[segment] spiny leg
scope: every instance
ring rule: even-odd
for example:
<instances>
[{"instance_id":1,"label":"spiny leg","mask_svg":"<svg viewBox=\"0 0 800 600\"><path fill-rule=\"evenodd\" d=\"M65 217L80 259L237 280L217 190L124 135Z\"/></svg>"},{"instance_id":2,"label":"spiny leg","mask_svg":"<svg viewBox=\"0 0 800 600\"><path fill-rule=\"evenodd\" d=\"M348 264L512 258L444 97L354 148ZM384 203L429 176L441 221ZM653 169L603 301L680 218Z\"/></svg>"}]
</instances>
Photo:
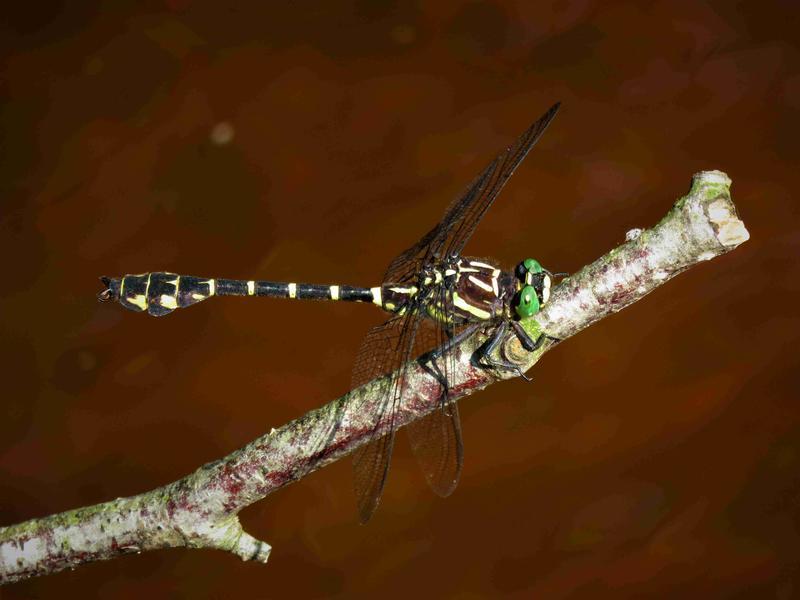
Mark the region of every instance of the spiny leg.
<instances>
[{"instance_id":1,"label":"spiny leg","mask_svg":"<svg viewBox=\"0 0 800 600\"><path fill-rule=\"evenodd\" d=\"M530 337L518 321L511 321L512 327L522 345L527 351L532 352L540 348L543 343L546 339L556 342L560 342L561 339L545 334L541 334L535 341Z\"/></svg>"},{"instance_id":2,"label":"spiny leg","mask_svg":"<svg viewBox=\"0 0 800 600\"><path fill-rule=\"evenodd\" d=\"M508 361L496 360L490 357L497 349L505 337L508 330L508 321L503 320L495 330L490 340L478 350L479 355L477 361L479 365L487 368L498 369L504 369L515 373L527 381L532 381L518 366Z\"/></svg>"},{"instance_id":3,"label":"spiny leg","mask_svg":"<svg viewBox=\"0 0 800 600\"><path fill-rule=\"evenodd\" d=\"M424 369L430 373L442 387L442 393L440 399L440 408L443 409L446 403L446 400L449 394L449 384L446 373L440 366L438 362L438 358L441 358L441 354L435 356L432 352L427 355L429 359L426 363L422 365Z\"/></svg>"},{"instance_id":4,"label":"spiny leg","mask_svg":"<svg viewBox=\"0 0 800 600\"><path fill-rule=\"evenodd\" d=\"M430 371L443 388L442 402L444 409L449 392L449 382L446 375L442 370L437 361L445 356L449 351L471 335L482 326L482 323L473 323L454 336L452 328L446 328L445 332L449 339L440 346L429 352L427 356Z\"/></svg>"},{"instance_id":5,"label":"spiny leg","mask_svg":"<svg viewBox=\"0 0 800 600\"><path fill-rule=\"evenodd\" d=\"M442 413L449 414L448 405L448 399L450 395L450 379L455 369L456 360L453 351L453 340L456 335L456 329L454 323L454 315L452 311L454 307L454 290L456 279L445 277L442 285L434 293L433 301L441 307L445 319L440 322L437 332L437 347L445 347L448 351L441 354L441 361L437 360L433 362L439 370L442 378L443 386L440 402ZM463 335L458 339L464 339Z\"/></svg>"},{"instance_id":6,"label":"spiny leg","mask_svg":"<svg viewBox=\"0 0 800 600\"><path fill-rule=\"evenodd\" d=\"M508 361L497 360L490 358L505 337L510 323L515 334L524 348L531 352L539 349L546 339L550 339L554 341L561 341L557 338L542 334L534 341L517 321L510 321L504 320L498 326L489 341L479 349L477 361L479 365L488 368L504 369L514 372L527 381L533 381L518 366ZM428 354L433 374L444 388L445 398L448 391L449 383L436 362L439 359L455 346L471 335L485 323L479 322L471 325ZM449 331L447 335L453 335Z\"/></svg>"},{"instance_id":7,"label":"spiny leg","mask_svg":"<svg viewBox=\"0 0 800 600\"><path fill-rule=\"evenodd\" d=\"M482 321L470 325L447 341L441 346L431 351L428 355L431 360L435 360L441 358L444 354L467 338L483 325Z\"/></svg>"},{"instance_id":8,"label":"spiny leg","mask_svg":"<svg viewBox=\"0 0 800 600\"><path fill-rule=\"evenodd\" d=\"M509 370L516 373L521 377L527 381L533 381L518 366L508 361L499 361L490 358L504 338L510 325L521 344L527 351L532 352L540 348L546 339L558 342L559 339L546 334L542 334L534 341L528 334L519 322L511 320L504 320L497 328L489 342L480 351L479 364L492 368L497 368Z\"/></svg>"},{"instance_id":9,"label":"spiny leg","mask_svg":"<svg viewBox=\"0 0 800 600\"><path fill-rule=\"evenodd\" d=\"M540 335L535 341L531 338L518 321L511 321L511 325L521 344L527 351L532 352L539 348L543 342L545 338L544 334Z\"/></svg>"}]
</instances>

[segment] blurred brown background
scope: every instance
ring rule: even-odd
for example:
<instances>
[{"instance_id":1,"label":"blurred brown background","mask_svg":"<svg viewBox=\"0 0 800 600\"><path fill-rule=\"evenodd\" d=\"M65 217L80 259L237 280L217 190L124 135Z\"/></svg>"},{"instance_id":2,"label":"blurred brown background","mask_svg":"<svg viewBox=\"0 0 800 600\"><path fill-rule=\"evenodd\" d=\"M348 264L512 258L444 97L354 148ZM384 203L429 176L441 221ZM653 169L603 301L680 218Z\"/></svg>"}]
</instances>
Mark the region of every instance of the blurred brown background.
<instances>
[{"instance_id":1,"label":"blurred brown background","mask_svg":"<svg viewBox=\"0 0 800 600\"><path fill-rule=\"evenodd\" d=\"M800 98L799 10L795 1L643 2L240 2L233 8L187 0L145 3L22 3L2 10L2 144L0 205L2 406L0 417L0 525L140 492L164 484L347 391L352 362L364 332L384 317L373 307L219 298L159 320L95 302L99 276L165 270L199 275L375 285L390 259L438 221L448 203L490 159L556 100L564 101L561 113L482 223L466 251L512 264L530 254L554 270L574 271L622 241L626 230L658 221L700 169L724 169L733 179L733 197L753 239L729 255L693 269L621 314L599 323L549 354L531 373L536 381L499 384L462 402L466 458L461 487L446 501L429 494L404 441L398 447L381 507L368 527L357 525L348 461L340 461L243 512L246 527L275 546L268 566L245 563L221 552L174 550L129 557L7 587L2 598L322 597L709 597L800 598L800 410L797 403L800 286L797 177Z\"/></svg>"}]
</instances>

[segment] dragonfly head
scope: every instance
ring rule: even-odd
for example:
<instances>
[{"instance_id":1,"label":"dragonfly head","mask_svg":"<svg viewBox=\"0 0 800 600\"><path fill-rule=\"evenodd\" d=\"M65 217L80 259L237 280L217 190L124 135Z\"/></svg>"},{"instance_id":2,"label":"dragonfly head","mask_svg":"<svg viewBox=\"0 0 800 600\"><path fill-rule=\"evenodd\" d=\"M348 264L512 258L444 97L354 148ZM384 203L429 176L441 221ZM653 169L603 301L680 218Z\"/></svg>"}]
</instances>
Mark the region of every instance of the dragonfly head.
<instances>
[{"instance_id":1,"label":"dragonfly head","mask_svg":"<svg viewBox=\"0 0 800 600\"><path fill-rule=\"evenodd\" d=\"M515 269L518 290L513 302L514 311L519 318L529 317L535 314L549 301L551 285L554 274L543 268L539 262L532 258L525 258ZM566 275L566 273L558 273L554 275Z\"/></svg>"}]
</instances>

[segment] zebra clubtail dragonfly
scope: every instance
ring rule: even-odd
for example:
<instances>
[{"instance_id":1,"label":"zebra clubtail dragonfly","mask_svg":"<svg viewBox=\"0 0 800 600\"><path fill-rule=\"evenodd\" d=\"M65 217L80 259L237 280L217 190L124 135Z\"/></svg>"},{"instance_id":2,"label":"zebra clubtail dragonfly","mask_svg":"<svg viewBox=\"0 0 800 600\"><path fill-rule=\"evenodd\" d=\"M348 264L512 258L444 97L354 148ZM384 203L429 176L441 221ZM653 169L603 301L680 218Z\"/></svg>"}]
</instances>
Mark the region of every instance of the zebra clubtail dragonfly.
<instances>
[{"instance_id":1,"label":"zebra clubtail dragonfly","mask_svg":"<svg viewBox=\"0 0 800 600\"><path fill-rule=\"evenodd\" d=\"M480 352L479 363L488 368L505 369L524 375L515 365L489 357L511 330L529 352L539 347L546 336L533 340L517 321L537 313L549 298L553 278L565 273L551 273L532 258L525 259L512 271L504 271L491 260L462 257L461 250L502 188L559 110L558 102L524 132L515 143L499 154L448 209L440 222L417 243L391 261L381 285L369 288L344 285L323 285L198 277L156 272L112 278L102 277L105 288L97 295L100 301L116 300L125 308L159 317L214 296L263 296L277 298L371 302L393 315L388 321L371 329L362 343L354 367L352 384L355 388L377 377L392 374L375 421L376 429L371 440L354 452L355 485L360 521L367 522L377 506L384 486L394 442L394 426L388 435L378 436L378 416L388 414L391 424L403 393L405 365L414 357L428 352L434 363L444 358L436 368L442 387L442 408L406 426L413 450L431 488L440 496L448 496L456 488L462 467L463 451L457 404L448 400L448 373L454 370L452 354L446 350L488 324L495 328Z\"/></svg>"}]
</instances>

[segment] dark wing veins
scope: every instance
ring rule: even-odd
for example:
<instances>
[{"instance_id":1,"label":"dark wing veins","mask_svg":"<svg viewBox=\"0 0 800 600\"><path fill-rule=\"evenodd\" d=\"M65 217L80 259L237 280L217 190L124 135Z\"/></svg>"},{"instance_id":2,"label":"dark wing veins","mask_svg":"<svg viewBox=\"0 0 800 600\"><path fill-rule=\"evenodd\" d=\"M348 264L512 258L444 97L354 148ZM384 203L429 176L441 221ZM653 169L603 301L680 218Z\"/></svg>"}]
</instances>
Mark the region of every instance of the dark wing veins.
<instances>
[{"instance_id":1,"label":"dark wing veins","mask_svg":"<svg viewBox=\"0 0 800 600\"><path fill-rule=\"evenodd\" d=\"M385 483L394 442L395 417L403 395L408 361L417 353L441 346L457 333L453 325L425 321L425 302L436 301L445 313L452 308L452 290L442 285L431 291L431 298L413 298L404 314L395 316L370 331L361 346L354 371L353 386L357 387L379 376L389 375L390 379L382 398L377 399L370 441L354 453L355 488L361 522L367 522L377 506ZM384 277L384 284L417 285L420 273L437 265L441 261L460 254L475 228L511 175L543 133L559 109L559 104L555 104L479 175L459 198L450 205L442 220L417 243L402 253L391 262ZM447 400L447 383L455 367L455 358L451 350L429 364L442 384L442 408L408 426L412 447L433 491L444 496L450 494L456 486L461 470L463 455L457 406ZM421 324L423 328L418 340L417 334ZM378 426L383 422L387 423L387 429Z\"/></svg>"}]
</instances>

